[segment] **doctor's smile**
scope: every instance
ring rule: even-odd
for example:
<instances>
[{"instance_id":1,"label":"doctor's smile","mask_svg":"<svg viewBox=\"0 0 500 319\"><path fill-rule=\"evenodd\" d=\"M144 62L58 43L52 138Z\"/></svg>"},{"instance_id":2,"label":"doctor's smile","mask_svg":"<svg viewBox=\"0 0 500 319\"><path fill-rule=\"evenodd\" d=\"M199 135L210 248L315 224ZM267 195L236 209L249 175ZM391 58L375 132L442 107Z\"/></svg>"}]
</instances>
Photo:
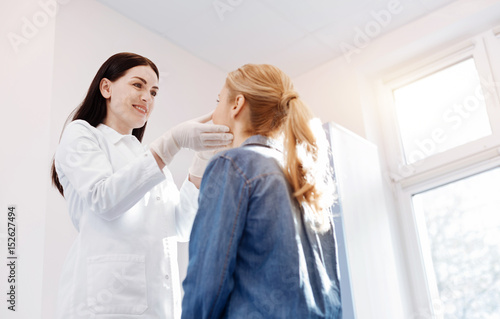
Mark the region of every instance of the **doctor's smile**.
<instances>
[{"instance_id":1,"label":"doctor's smile","mask_svg":"<svg viewBox=\"0 0 500 319\"><path fill-rule=\"evenodd\" d=\"M147 107L146 107L142 105L139 105L135 104L132 106L142 114L145 115L147 115Z\"/></svg>"}]
</instances>

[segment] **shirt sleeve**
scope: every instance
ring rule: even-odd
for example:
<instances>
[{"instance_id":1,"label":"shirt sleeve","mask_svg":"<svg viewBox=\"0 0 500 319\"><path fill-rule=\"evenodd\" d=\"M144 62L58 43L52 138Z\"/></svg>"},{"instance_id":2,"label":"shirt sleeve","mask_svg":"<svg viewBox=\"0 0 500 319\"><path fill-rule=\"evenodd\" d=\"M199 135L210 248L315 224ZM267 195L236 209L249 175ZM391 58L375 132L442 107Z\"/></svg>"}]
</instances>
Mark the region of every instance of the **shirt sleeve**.
<instances>
[{"instance_id":1,"label":"shirt sleeve","mask_svg":"<svg viewBox=\"0 0 500 319\"><path fill-rule=\"evenodd\" d=\"M250 187L239 169L230 159L221 155L210 162L207 168L200 187L199 208L193 226L189 248L189 263L186 277L183 283L184 295L182 306L182 318L219 318L223 311L234 284L233 274L236 262L237 250L244 228L250 191Z\"/></svg>"},{"instance_id":2,"label":"shirt sleeve","mask_svg":"<svg viewBox=\"0 0 500 319\"><path fill-rule=\"evenodd\" d=\"M176 219L177 240L183 242L189 241L191 230L198 208L198 201L199 191L193 183L186 179L181 187L180 192L180 196L179 203L176 208Z\"/></svg>"},{"instance_id":3,"label":"shirt sleeve","mask_svg":"<svg viewBox=\"0 0 500 319\"><path fill-rule=\"evenodd\" d=\"M120 216L134 205L154 186L166 178L158 166L151 152L147 151L139 157L120 169L114 171L106 153L99 144L97 137L91 130L87 123L80 121L74 121L66 127L55 155L56 168L59 176L63 175L67 181L60 181L64 188L71 187L94 213L106 220L112 220Z\"/></svg>"}]
</instances>

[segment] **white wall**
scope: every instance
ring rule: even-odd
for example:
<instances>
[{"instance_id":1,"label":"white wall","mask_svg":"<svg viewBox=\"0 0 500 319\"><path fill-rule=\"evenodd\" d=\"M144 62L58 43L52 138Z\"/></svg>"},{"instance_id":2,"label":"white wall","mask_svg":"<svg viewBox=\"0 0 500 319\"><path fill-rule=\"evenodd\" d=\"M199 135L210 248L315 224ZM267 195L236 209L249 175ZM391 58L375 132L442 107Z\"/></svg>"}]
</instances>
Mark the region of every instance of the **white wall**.
<instances>
[{"instance_id":1,"label":"white wall","mask_svg":"<svg viewBox=\"0 0 500 319\"><path fill-rule=\"evenodd\" d=\"M294 86L303 99L318 117L324 122L328 122L332 121L365 138L366 137L365 126L361 105L359 90L355 70L352 65L346 64L343 58L338 58L329 62L294 79Z\"/></svg>"},{"instance_id":2,"label":"white wall","mask_svg":"<svg viewBox=\"0 0 500 319\"><path fill-rule=\"evenodd\" d=\"M372 231L382 231L390 228L391 237L384 242L360 242L360 250L364 244L376 251L382 245L392 250L392 256L386 256L387 267L397 269L394 274L381 274L377 280L360 283L354 288L354 303L366 306L363 318L378 318L377 307L393 308L394 312L390 318L430 318L426 306L427 301L415 292L411 283L413 279L406 263L405 246L403 242L404 235L401 230L396 203L387 173L384 129L380 124L377 95L374 83L388 74L410 62L421 59L434 52L445 48L494 26L500 24L500 0L458 0L449 5L381 37L372 38L368 45L347 58L341 57L296 78L294 82L298 91L319 117L324 121L333 121L378 145L385 185L386 216L380 216L379 224L373 222ZM366 232L365 225L351 228L351 232L362 237ZM363 269L358 267L362 260L356 260L355 272L350 275L364 277ZM364 267L371 267L368 263Z\"/></svg>"},{"instance_id":3,"label":"white wall","mask_svg":"<svg viewBox=\"0 0 500 319\"><path fill-rule=\"evenodd\" d=\"M49 154L54 153L64 123L68 115L82 100L92 79L100 66L108 57L118 52L128 51L143 55L151 59L160 69L160 91L143 142L148 143L175 124L209 112L216 104L217 95L225 80L225 73L173 45L166 40L97 2L92 0L72 0L62 8L56 19L52 100L50 119L51 126ZM52 187L47 194L47 203L43 292L41 296L43 303L42 318L53 318L59 275L66 254L76 233L70 221L64 200ZM169 167L178 185L185 179L192 155L189 151L181 151ZM179 251L180 271L182 280L187 266L187 244L180 244ZM44 169L48 166L45 160Z\"/></svg>"},{"instance_id":4,"label":"white wall","mask_svg":"<svg viewBox=\"0 0 500 319\"><path fill-rule=\"evenodd\" d=\"M4 2L0 11L0 29L2 33L0 40L1 57L0 62L1 75L0 86L2 109L0 132L2 148L0 159L0 271L0 318L39 318L41 303L44 228L46 211L46 193L49 183L48 165L49 119L52 80L54 20L42 11L35 0ZM17 206L16 247L16 308L15 312L7 310L7 239L7 207L12 204ZM34 15L38 18L37 25L29 26ZM18 36L12 45L7 34Z\"/></svg>"}]
</instances>

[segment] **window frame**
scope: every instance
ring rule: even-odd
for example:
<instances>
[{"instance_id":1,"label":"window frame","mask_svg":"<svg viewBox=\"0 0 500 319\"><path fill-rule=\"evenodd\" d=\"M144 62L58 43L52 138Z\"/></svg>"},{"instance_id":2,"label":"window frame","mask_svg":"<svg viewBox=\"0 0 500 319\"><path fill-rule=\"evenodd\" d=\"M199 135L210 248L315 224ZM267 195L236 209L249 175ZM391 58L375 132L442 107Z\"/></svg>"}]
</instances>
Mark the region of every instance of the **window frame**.
<instances>
[{"instance_id":1,"label":"window frame","mask_svg":"<svg viewBox=\"0 0 500 319\"><path fill-rule=\"evenodd\" d=\"M389 178L392 184L398 210L406 262L410 276L410 283L413 288L414 307L419 314L427 315L441 319L440 300L426 230L424 216L418 216L413 209L412 196L417 194L500 166L500 61L495 60L500 54L500 25L434 54L426 56L417 56L404 67L398 68L397 72L385 73L374 83L377 94L380 120ZM431 156L411 164L406 164L398 124L392 91L397 88L465 60L469 57L473 57L481 82L481 87L484 94L489 93L485 101L486 108L492 131L491 135Z\"/></svg>"},{"instance_id":2,"label":"window frame","mask_svg":"<svg viewBox=\"0 0 500 319\"><path fill-rule=\"evenodd\" d=\"M411 275L411 283L414 288L415 300L418 311L431 315L435 318L441 318L439 292L437 286L427 233L427 225L426 227L424 216L416 214L413 209L412 200L413 195L430 190L500 167L500 156L493 160L472 165L444 175L438 176L427 181L416 184L405 188L397 187L397 195L399 202L398 208L402 212L411 212L411 214L401 214L400 218L403 230L405 247L407 251L407 257L409 269Z\"/></svg>"},{"instance_id":3,"label":"window frame","mask_svg":"<svg viewBox=\"0 0 500 319\"><path fill-rule=\"evenodd\" d=\"M393 137L389 143L389 168L392 179L405 185L412 185L437 174L444 173L457 168L467 166L472 162L476 162L478 155L483 158L490 158L492 149L500 147L500 122L493 119L500 119L500 102L498 86L494 80L493 71L489 63L490 59L486 47L486 41L493 42L491 37L486 37L486 33L495 37L493 30L490 30L430 57L421 59L418 63L413 63L397 72L390 75L378 82L379 104L382 108L383 127L387 130L384 135ZM492 134L477 140L459 146L446 151L429 156L414 163L406 164L404 158L404 152L400 136L393 94L393 90L473 57L481 82L481 87L486 97L485 101L486 109L490 122ZM500 37L500 27L497 33Z\"/></svg>"}]
</instances>

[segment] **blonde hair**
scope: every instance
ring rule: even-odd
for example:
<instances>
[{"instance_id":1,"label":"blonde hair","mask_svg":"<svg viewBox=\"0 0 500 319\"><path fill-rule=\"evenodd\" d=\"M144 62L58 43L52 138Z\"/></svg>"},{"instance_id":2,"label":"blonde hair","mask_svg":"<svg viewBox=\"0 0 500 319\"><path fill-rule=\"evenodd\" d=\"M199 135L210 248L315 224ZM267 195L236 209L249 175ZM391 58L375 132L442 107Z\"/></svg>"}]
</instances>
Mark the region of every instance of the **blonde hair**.
<instances>
[{"instance_id":1,"label":"blonde hair","mask_svg":"<svg viewBox=\"0 0 500 319\"><path fill-rule=\"evenodd\" d=\"M330 208L335 200L335 189L332 179L328 156L328 144L319 119L314 119L311 111L295 91L290 78L277 67L265 64L258 65L248 64L228 74L226 81L226 86L229 92L229 99L233 99L239 94L243 95L250 109L250 122L248 126L248 134L275 137L283 135L284 149L284 173L293 190L293 195L304 208L305 217L320 231L330 230Z\"/></svg>"}]
</instances>

